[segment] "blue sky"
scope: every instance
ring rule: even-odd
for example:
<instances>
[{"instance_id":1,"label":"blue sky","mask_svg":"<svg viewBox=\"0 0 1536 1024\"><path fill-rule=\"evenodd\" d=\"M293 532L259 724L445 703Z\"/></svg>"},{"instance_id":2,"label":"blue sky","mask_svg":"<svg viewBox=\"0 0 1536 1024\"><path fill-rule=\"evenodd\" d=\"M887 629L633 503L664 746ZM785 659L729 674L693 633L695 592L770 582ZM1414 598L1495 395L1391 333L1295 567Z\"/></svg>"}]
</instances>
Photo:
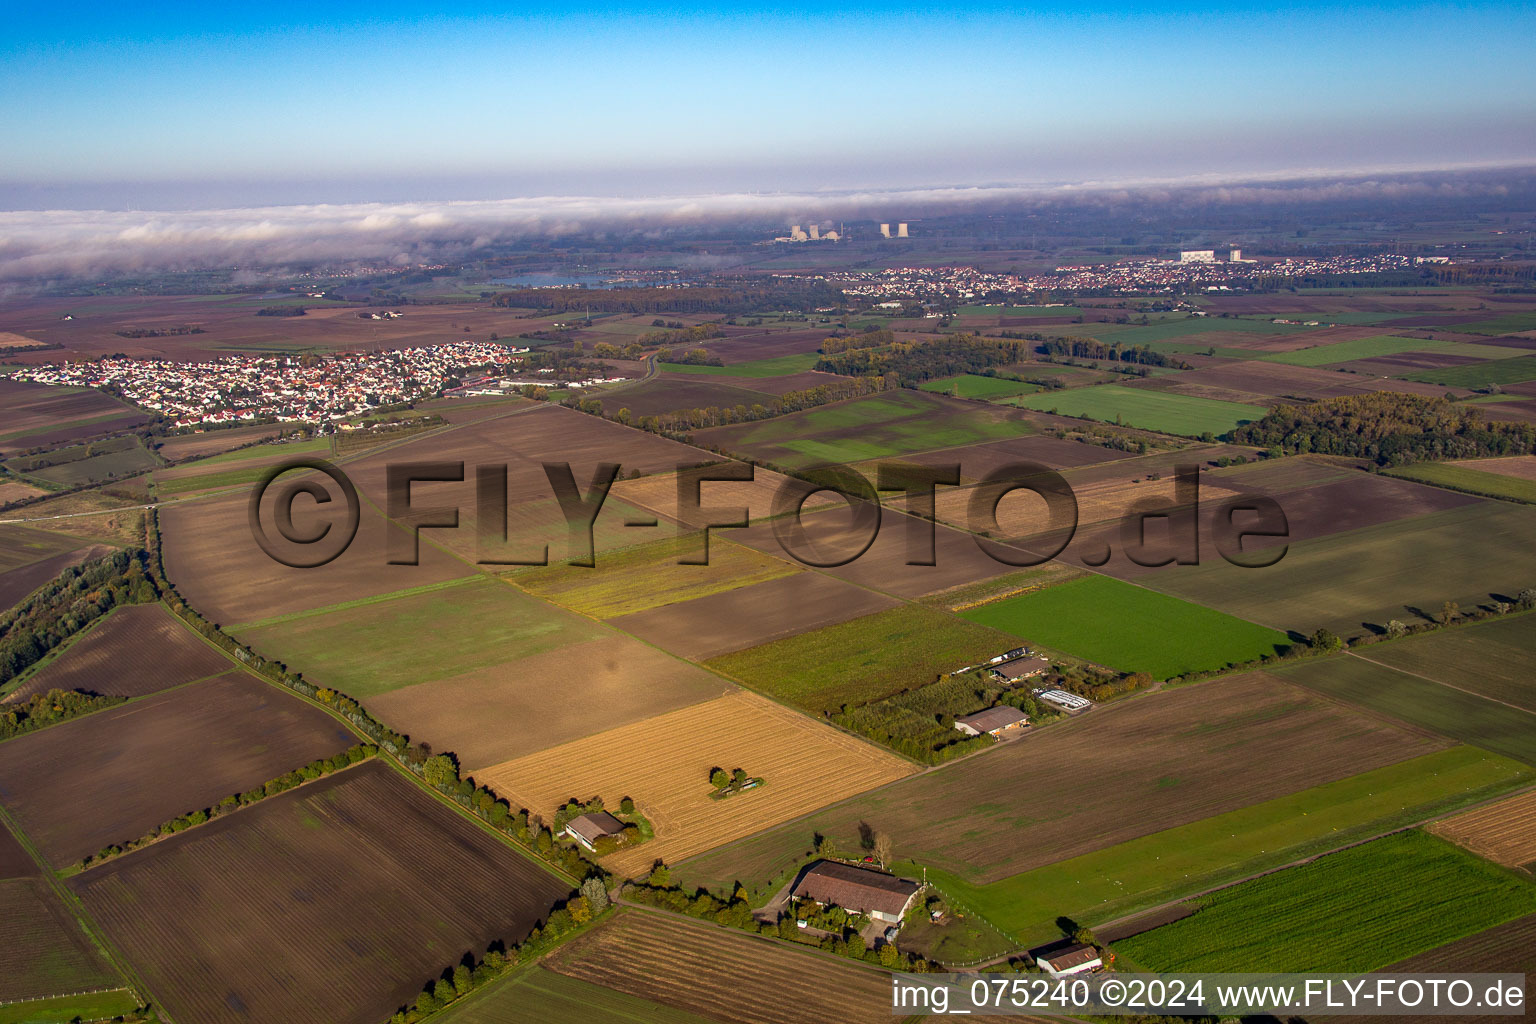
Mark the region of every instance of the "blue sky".
<instances>
[{"instance_id":1,"label":"blue sky","mask_svg":"<svg viewBox=\"0 0 1536 1024\"><path fill-rule=\"evenodd\" d=\"M535 5L497 11L398 4L222 5L32 5L8 12L0 62L0 195L52 195L110 202L181 191L210 200L467 198L550 191L639 192L1081 180L1536 160L1536 67L1527 50L1536 33L1536 6L1509 4L1354 6L1256 4L1235 0L1218 4L1085 4L1052 8L993 5L814 5L777 13L735 6L653 8Z\"/></svg>"}]
</instances>

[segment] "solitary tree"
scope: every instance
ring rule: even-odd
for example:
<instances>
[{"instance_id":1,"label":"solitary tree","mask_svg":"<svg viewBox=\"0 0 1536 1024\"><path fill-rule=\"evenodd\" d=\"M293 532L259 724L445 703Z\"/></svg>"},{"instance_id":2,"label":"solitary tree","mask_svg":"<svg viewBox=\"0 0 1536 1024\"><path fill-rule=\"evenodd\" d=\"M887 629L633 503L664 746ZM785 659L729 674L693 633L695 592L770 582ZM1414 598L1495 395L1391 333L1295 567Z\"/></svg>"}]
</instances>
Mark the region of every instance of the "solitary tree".
<instances>
[{"instance_id":1,"label":"solitary tree","mask_svg":"<svg viewBox=\"0 0 1536 1024\"><path fill-rule=\"evenodd\" d=\"M606 885L600 877L593 876L586 879L580 887L581 894L587 901L594 915L607 909L610 903L608 891Z\"/></svg>"},{"instance_id":2,"label":"solitary tree","mask_svg":"<svg viewBox=\"0 0 1536 1024\"><path fill-rule=\"evenodd\" d=\"M881 832L874 836L873 854L883 867L889 863L892 853L892 842L890 837L887 833Z\"/></svg>"},{"instance_id":3,"label":"solitary tree","mask_svg":"<svg viewBox=\"0 0 1536 1024\"><path fill-rule=\"evenodd\" d=\"M724 788L730 782L730 777L724 769L717 767L710 770L709 779L711 785L718 789Z\"/></svg>"}]
</instances>

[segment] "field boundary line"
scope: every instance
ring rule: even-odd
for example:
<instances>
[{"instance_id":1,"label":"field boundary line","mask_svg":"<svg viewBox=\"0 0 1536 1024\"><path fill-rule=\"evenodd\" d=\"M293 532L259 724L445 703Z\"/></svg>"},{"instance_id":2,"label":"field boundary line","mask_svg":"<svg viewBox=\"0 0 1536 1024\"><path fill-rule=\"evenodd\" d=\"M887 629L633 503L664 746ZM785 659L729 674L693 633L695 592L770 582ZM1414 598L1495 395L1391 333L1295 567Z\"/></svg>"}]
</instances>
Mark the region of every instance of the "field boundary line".
<instances>
[{"instance_id":1,"label":"field boundary line","mask_svg":"<svg viewBox=\"0 0 1536 1024\"><path fill-rule=\"evenodd\" d=\"M221 631L249 630L263 628L333 612L343 611L406 597L447 589L466 584L478 578L473 575L469 575L356 599L318 607L220 627Z\"/></svg>"},{"instance_id":2,"label":"field boundary line","mask_svg":"<svg viewBox=\"0 0 1536 1024\"><path fill-rule=\"evenodd\" d=\"M36 865L42 877L88 939L107 963L125 983L125 987L142 1000L141 994L153 992L137 973L128 959L115 949L72 891L63 883L25 833L6 810L0 805L0 827L8 831ZM175 1024L157 1005L155 1010L161 1013L167 1024Z\"/></svg>"},{"instance_id":3,"label":"field boundary line","mask_svg":"<svg viewBox=\"0 0 1536 1024\"><path fill-rule=\"evenodd\" d=\"M1345 653L1368 663L1440 686L1507 707L1518 712L1536 717L1536 713L1531 710L1485 694L1480 693L1428 676L1379 661L1357 653L1352 649L1346 649Z\"/></svg>"}]
</instances>

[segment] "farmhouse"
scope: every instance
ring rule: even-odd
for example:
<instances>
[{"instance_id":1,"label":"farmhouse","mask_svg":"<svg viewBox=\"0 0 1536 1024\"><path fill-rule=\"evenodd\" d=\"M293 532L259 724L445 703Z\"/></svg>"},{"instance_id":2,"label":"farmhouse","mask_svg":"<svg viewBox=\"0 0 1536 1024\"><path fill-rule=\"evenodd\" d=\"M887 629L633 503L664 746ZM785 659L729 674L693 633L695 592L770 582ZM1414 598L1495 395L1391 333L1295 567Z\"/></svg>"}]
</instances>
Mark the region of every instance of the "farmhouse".
<instances>
[{"instance_id":1,"label":"farmhouse","mask_svg":"<svg viewBox=\"0 0 1536 1024\"><path fill-rule=\"evenodd\" d=\"M1049 659L1039 656L1012 660L992 668L993 676L1009 684L1013 684L1045 673L1050 667Z\"/></svg>"},{"instance_id":2,"label":"farmhouse","mask_svg":"<svg viewBox=\"0 0 1536 1024\"><path fill-rule=\"evenodd\" d=\"M576 841L590 851L595 851L595 844L599 839L620 834L623 830L625 824L606 810L581 815L569 822L562 833Z\"/></svg>"},{"instance_id":3,"label":"farmhouse","mask_svg":"<svg viewBox=\"0 0 1536 1024\"><path fill-rule=\"evenodd\" d=\"M998 737L1028 725L1028 716L1015 708L1004 705L956 718L954 728L971 737L986 734Z\"/></svg>"},{"instance_id":4,"label":"farmhouse","mask_svg":"<svg viewBox=\"0 0 1536 1024\"><path fill-rule=\"evenodd\" d=\"M1099 952L1094 946L1080 943L1065 946L1050 953L1036 956L1036 961L1042 970L1054 976L1071 975L1091 971L1102 966L1102 960Z\"/></svg>"},{"instance_id":5,"label":"farmhouse","mask_svg":"<svg viewBox=\"0 0 1536 1024\"><path fill-rule=\"evenodd\" d=\"M831 861L821 861L806 870L791 892L792 899L808 899L823 906L834 905L884 923L898 924L922 888L920 883L875 870Z\"/></svg>"}]
</instances>

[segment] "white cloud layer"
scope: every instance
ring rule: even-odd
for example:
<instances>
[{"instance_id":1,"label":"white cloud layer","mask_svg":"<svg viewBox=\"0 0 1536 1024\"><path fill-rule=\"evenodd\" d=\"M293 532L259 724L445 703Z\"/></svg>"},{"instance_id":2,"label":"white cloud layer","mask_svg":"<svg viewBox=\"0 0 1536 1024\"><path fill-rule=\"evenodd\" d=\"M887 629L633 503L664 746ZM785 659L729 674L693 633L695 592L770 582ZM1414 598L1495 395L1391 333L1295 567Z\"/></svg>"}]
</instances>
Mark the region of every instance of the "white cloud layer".
<instances>
[{"instance_id":1,"label":"white cloud layer","mask_svg":"<svg viewBox=\"0 0 1536 1024\"><path fill-rule=\"evenodd\" d=\"M722 194L646 198L546 197L477 201L317 205L167 212L119 211L0 211L0 282L34 282L114 272L229 267L251 268L338 261L393 261L403 264L468 253L488 245L522 239L586 235L625 235L730 221L782 224L864 219L911 219L969 208L1070 203L1104 206L1130 202L1157 204L1262 204L1346 200L1384 200L1505 194L1508 186L1491 177L1439 173L1339 180L1130 182L1020 187L948 187L893 191Z\"/></svg>"}]
</instances>

